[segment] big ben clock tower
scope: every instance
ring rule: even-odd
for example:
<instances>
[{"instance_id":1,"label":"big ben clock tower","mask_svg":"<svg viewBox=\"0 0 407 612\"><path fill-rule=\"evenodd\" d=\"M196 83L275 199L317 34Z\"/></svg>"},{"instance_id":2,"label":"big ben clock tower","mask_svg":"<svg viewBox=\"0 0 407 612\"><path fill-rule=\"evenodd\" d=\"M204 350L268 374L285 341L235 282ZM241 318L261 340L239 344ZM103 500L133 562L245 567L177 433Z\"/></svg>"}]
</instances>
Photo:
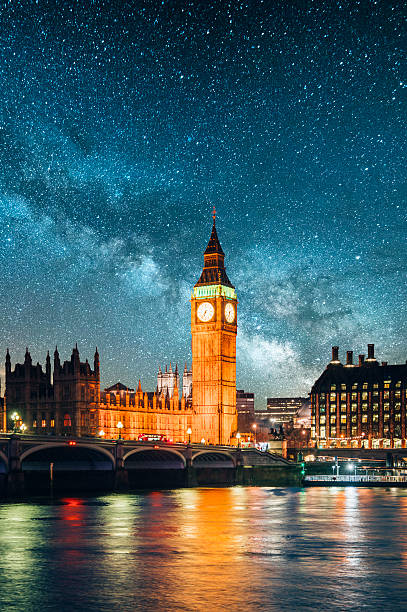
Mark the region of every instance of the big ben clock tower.
<instances>
[{"instance_id":1,"label":"big ben clock tower","mask_svg":"<svg viewBox=\"0 0 407 612\"><path fill-rule=\"evenodd\" d=\"M236 345L237 323L237 299L235 290L228 278L224 264L224 254L217 235L214 209L212 232L204 256L204 265L202 273L194 288L191 300L192 364L192 403L195 415L192 437L198 443L203 437L208 443L228 445L237 428L236 397Z\"/></svg>"}]
</instances>

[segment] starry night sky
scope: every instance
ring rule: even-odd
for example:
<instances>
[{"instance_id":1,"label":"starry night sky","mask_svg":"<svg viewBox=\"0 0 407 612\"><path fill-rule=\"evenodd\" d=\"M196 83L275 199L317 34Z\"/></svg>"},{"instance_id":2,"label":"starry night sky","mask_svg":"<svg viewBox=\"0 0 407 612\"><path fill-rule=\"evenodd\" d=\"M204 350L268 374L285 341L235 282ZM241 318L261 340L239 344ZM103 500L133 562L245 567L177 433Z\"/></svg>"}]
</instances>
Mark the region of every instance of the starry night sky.
<instances>
[{"instance_id":1,"label":"starry night sky","mask_svg":"<svg viewBox=\"0 0 407 612\"><path fill-rule=\"evenodd\" d=\"M406 85L404 1L342 1L162 2L32 2L1 2L0 17L0 259L2 271L0 353L10 347L12 362L22 361L28 344L34 361L44 362L46 351L57 346L65 360L77 340L82 359L92 360L96 343L100 351L102 384L122 383L154 389L158 364L190 361L190 294L203 266L202 254L210 234L212 205L218 210L217 227L229 275L239 297L237 387L256 392L256 407L262 407L266 396L306 393L329 359L331 345L363 353L368 342L376 343L378 358L401 363L406 359L406 237L405 132Z\"/></svg>"}]
</instances>

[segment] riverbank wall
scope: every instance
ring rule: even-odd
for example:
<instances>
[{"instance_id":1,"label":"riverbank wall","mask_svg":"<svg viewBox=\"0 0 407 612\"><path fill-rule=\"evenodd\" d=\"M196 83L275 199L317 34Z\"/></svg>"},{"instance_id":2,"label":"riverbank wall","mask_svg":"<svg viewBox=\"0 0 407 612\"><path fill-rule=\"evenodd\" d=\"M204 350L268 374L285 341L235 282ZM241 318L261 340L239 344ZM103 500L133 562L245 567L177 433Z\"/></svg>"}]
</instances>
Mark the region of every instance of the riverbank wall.
<instances>
[{"instance_id":1,"label":"riverbank wall","mask_svg":"<svg viewBox=\"0 0 407 612\"><path fill-rule=\"evenodd\" d=\"M131 470L123 469L115 471L109 470L82 471L55 470L51 481L49 472L41 470L31 471L22 471L0 475L0 498L15 498L29 496L71 493L92 494L98 492L125 492L150 489L170 489L205 486L268 486L272 487L301 486L301 472L296 464L282 466L278 465L242 466L231 468L200 468L188 467L182 470L176 469L150 470Z\"/></svg>"}]
</instances>

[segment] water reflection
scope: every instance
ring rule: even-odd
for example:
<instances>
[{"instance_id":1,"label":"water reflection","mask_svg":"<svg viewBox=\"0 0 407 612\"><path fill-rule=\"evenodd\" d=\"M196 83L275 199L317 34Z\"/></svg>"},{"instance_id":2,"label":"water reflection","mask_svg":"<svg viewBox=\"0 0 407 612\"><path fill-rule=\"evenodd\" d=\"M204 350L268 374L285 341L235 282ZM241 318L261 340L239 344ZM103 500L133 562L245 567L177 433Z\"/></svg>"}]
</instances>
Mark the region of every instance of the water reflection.
<instances>
[{"instance_id":1,"label":"water reflection","mask_svg":"<svg viewBox=\"0 0 407 612\"><path fill-rule=\"evenodd\" d=\"M398 489L386 490L344 488L299 490L236 487L228 489L187 489L175 491L160 491L136 495L113 495L92 499L69 498L50 504L42 503L4 504L0 506L0 610L98 610L229 610L364 609L403 610L406 597L407 531L407 492Z\"/></svg>"}]
</instances>

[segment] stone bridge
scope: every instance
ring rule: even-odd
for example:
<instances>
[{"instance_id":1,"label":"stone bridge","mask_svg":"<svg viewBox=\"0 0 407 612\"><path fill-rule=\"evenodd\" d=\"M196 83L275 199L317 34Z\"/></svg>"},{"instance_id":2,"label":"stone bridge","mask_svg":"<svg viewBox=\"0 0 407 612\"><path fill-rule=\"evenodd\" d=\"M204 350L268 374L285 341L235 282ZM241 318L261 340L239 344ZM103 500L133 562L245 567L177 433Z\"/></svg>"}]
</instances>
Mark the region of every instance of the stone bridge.
<instances>
[{"instance_id":1,"label":"stone bridge","mask_svg":"<svg viewBox=\"0 0 407 612\"><path fill-rule=\"evenodd\" d=\"M285 470L290 478L294 478L293 465L281 457L253 449L195 444L172 444L160 442L147 442L85 438L73 438L11 434L0 436L0 475L5 483L3 489L12 495L29 488L32 493L52 485L54 478L56 484L64 479L85 489L99 483L102 488L118 489L130 487L141 488L151 486L195 486L199 484L243 484L249 477L249 470L243 468L257 469L257 474L280 475Z\"/></svg>"}]
</instances>

